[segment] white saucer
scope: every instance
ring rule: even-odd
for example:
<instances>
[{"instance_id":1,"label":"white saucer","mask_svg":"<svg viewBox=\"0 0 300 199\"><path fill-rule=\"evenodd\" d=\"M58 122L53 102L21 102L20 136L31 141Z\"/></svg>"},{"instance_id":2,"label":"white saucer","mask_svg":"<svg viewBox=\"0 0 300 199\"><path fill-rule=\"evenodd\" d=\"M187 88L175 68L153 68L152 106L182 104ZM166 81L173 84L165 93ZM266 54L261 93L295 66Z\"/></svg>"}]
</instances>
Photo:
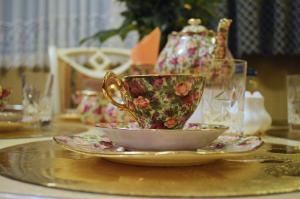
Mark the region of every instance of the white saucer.
<instances>
[{"instance_id":1,"label":"white saucer","mask_svg":"<svg viewBox=\"0 0 300 199\"><path fill-rule=\"evenodd\" d=\"M218 125L208 125L204 124L194 123L189 124L186 128L182 129L142 129L135 123L124 124L120 123L103 123L97 125L99 130L103 132L105 136L109 138L112 142L127 149L134 150L156 151L161 150L191 150L204 147L210 144L224 132L229 128L224 126Z\"/></svg>"},{"instance_id":2,"label":"white saucer","mask_svg":"<svg viewBox=\"0 0 300 199\"><path fill-rule=\"evenodd\" d=\"M243 157L259 148L263 143L260 138L254 136L241 138L238 136L221 136L208 146L200 149L188 151L131 151L117 146L107 138L97 135L87 135L76 136L57 136L53 139L59 144L68 150L90 156L103 158L115 162L135 165L150 166L188 166L205 164L216 160L223 159Z\"/></svg>"}]
</instances>

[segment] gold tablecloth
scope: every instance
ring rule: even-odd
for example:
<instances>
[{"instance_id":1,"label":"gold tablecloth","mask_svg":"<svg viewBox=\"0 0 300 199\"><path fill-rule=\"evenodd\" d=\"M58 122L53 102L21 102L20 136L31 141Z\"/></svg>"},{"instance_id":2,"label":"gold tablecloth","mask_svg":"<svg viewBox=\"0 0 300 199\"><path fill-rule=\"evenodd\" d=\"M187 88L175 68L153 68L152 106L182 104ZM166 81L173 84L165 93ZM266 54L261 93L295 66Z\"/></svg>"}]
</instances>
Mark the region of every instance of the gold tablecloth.
<instances>
[{"instance_id":1,"label":"gold tablecloth","mask_svg":"<svg viewBox=\"0 0 300 199\"><path fill-rule=\"evenodd\" d=\"M161 170L157 168L148 169L143 167L121 165L98 159L87 157L64 150L53 143L51 137L19 139L0 139L0 149L2 148L35 141L42 141L35 144L22 145L16 146L18 152L8 148L3 151L10 151L9 156L5 156L1 149L1 164L8 166L16 160L27 164L14 164L11 168L1 167L2 172L6 171L8 172L23 169L19 174L24 177L24 171L33 171L37 173L43 170L45 177L45 182L48 187L39 186L29 183L25 183L0 176L0 198L19 198L30 195L60 198L84 198L88 199L101 198L119 199L132 198L132 196L99 194L82 192L77 192L50 188L60 186L62 181L71 185L75 182L89 177L88 182L96 184L97 179L106 180L106 188L112 183L120 182L123 185L134 179L137 182L133 185L143 186L147 183L152 183L154 188L160 187L162 183L167 183L167 187L178 186L177 193L186 191L178 183L182 182L184 186L191 181L209 177L208 184L212 185L213 181L220 181L224 182L228 179L244 179L241 184L254 183L258 183L260 178L255 178L260 172L265 171L273 179L272 183L279 187L276 192L291 191L298 187L298 182L294 184L286 184L288 180L298 178L299 170L298 160L290 162L288 156L299 156L300 141L296 141L273 137L267 136L263 137L263 139L274 144L267 146L270 151L268 157L256 153L259 157L259 161L255 160L251 162L250 157L244 158L248 163L230 161L230 162L220 161L213 165L205 165L198 167L167 168L167 170ZM236 199L281 199L300 198L300 192L293 192L289 193L277 194L260 196L234 197ZM44 144L42 149L33 151L35 155L26 156L20 149L30 145L32 149L37 145ZM233 190L233 186L217 183L221 187L219 193L224 192L224 186L229 187ZM196 192L205 188L192 186L187 191L195 190ZM42 166L41 168L31 167L31 162L35 162ZM89 133L100 133L93 128L89 127ZM73 175L75 172L74 181L65 179ZM119 190L133 191L129 186ZM150 174L154 172L158 172L158 177ZM101 191L97 191L103 193L108 193L108 189ZM239 186L236 181L229 184ZM171 175L172 171L179 175L176 176ZM63 164L64 168L56 169ZM47 165L45 160L50 158ZM139 176L149 177L143 179ZM93 186L92 189L97 189L98 187ZM162 187L157 190L162 192ZM208 194L207 189L203 194ZM105 170L105 176L101 176ZM143 196L134 198L145 198ZM40 164L36 159L41 160ZM165 192L170 191L165 188ZM119 169L125 169L124 172ZM139 195L145 195L144 192ZM266 194L269 192L259 193ZM249 190L253 189L249 186ZM188 177L196 175L191 178Z\"/></svg>"},{"instance_id":2,"label":"gold tablecloth","mask_svg":"<svg viewBox=\"0 0 300 199\"><path fill-rule=\"evenodd\" d=\"M207 165L187 167L167 167L161 168L132 166L119 164L100 159L82 155L72 152L66 150L57 145L52 141L41 141L11 147L0 151L0 174L23 181L46 186L81 191L110 194L146 196L202 197L207 196L240 196L259 195L275 193L282 193L300 190L300 164L299 147L277 144L267 144L263 147L254 153L241 159L226 161L221 160L217 162Z\"/></svg>"}]
</instances>

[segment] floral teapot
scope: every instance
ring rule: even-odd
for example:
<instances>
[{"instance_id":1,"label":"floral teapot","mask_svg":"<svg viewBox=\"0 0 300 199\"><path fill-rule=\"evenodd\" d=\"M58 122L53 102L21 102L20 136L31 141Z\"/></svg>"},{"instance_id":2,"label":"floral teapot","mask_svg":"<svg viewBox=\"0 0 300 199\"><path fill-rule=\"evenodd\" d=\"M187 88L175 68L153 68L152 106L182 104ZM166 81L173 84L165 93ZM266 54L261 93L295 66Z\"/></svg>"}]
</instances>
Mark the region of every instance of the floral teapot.
<instances>
[{"instance_id":1,"label":"floral teapot","mask_svg":"<svg viewBox=\"0 0 300 199\"><path fill-rule=\"evenodd\" d=\"M83 91L77 91L76 94L77 99L76 99L79 103L77 109L77 111L80 115L80 119L83 123L87 124L91 124L93 125L99 123L108 123L125 122L129 122L130 120L129 116L124 112L118 110L118 108L108 102L102 94L95 91L85 90L81 90Z\"/></svg>"},{"instance_id":2,"label":"floral teapot","mask_svg":"<svg viewBox=\"0 0 300 199\"><path fill-rule=\"evenodd\" d=\"M218 59L231 58L232 56L227 47L228 31L231 23L231 19L221 19L219 23L218 28L216 33L211 30L206 29L205 27L201 25L201 19L191 19L188 21L189 25L183 28L182 32L174 32L169 35L167 43L164 48L160 54L157 62L155 66L155 72L160 73L200 73L210 71L209 73L214 70L211 68L206 68L207 64L203 66L203 61L209 59ZM227 64L223 64L225 65L219 66L217 70L221 69L223 67L231 67Z\"/></svg>"}]
</instances>

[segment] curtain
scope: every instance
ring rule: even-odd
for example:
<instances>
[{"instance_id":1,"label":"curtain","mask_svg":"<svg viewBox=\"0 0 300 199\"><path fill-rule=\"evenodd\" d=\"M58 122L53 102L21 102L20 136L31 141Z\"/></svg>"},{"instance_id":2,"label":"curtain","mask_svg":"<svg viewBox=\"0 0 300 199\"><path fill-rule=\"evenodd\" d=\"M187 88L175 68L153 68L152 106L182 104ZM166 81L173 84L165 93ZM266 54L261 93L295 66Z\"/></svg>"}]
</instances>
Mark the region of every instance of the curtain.
<instances>
[{"instance_id":1,"label":"curtain","mask_svg":"<svg viewBox=\"0 0 300 199\"><path fill-rule=\"evenodd\" d=\"M48 58L47 51L49 45L53 45L59 48L68 47L78 47L80 39L89 36L98 31L118 27L123 20L119 13L126 8L120 2L108 0L0 0L0 67L10 68L23 66L30 68L38 67L39 68L48 66ZM133 46L135 42L134 35L132 35L123 42L117 37L106 42L103 46L114 47L129 48ZM100 46L96 40L95 42L90 42L84 45L91 46Z\"/></svg>"},{"instance_id":2,"label":"curtain","mask_svg":"<svg viewBox=\"0 0 300 199\"><path fill-rule=\"evenodd\" d=\"M119 13L125 9L125 6L115 0L0 0L0 67L10 68L23 66L30 68L38 67L39 68L48 66L48 59L47 50L49 45L53 45L59 48L66 47L78 47L80 39L89 36L98 31L118 27L123 20ZM264 55L300 55L300 0L222 0L220 7L220 17L227 17L233 19L233 23L230 30L229 41L229 46L236 58L245 55L257 54ZM113 47L129 48L133 47L137 40L137 34L131 33L123 43L118 37L109 40L102 45L106 46ZM100 46L97 41L92 41L84 45L91 46Z\"/></svg>"},{"instance_id":3,"label":"curtain","mask_svg":"<svg viewBox=\"0 0 300 199\"><path fill-rule=\"evenodd\" d=\"M230 49L236 57L240 57L244 55L258 54L261 55L300 55L300 0L223 0L220 7L220 12L222 17L227 17L233 19L233 23L230 31L229 42Z\"/></svg>"}]
</instances>

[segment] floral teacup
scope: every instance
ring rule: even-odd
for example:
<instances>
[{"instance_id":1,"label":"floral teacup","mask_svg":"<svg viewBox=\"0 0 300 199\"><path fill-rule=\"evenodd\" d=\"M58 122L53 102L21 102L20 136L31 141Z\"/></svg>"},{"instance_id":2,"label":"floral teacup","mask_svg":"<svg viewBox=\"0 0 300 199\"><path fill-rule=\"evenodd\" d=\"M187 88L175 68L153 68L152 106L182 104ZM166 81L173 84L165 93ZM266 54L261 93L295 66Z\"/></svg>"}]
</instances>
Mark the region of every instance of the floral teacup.
<instances>
[{"instance_id":1,"label":"floral teacup","mask_svg":"<svg viewBox=\"0 0 300 199\"><path fill-rule=\"evenodd\" d=\"M139 124L142 128L165 129L182 129L185 123L193 113L200 101L204 88L205 78L198 75L184 75L180 74L158 75L157 74L151 75L137 75L127 76L122 80L117 77L114 73L108 72L105 76L102 88L104 94L111 102L113 104L122 110L128 111ZM113 86L121 92L123 103L119 103L112 97L111 88Z\"/></svg>"}]
</instances>

